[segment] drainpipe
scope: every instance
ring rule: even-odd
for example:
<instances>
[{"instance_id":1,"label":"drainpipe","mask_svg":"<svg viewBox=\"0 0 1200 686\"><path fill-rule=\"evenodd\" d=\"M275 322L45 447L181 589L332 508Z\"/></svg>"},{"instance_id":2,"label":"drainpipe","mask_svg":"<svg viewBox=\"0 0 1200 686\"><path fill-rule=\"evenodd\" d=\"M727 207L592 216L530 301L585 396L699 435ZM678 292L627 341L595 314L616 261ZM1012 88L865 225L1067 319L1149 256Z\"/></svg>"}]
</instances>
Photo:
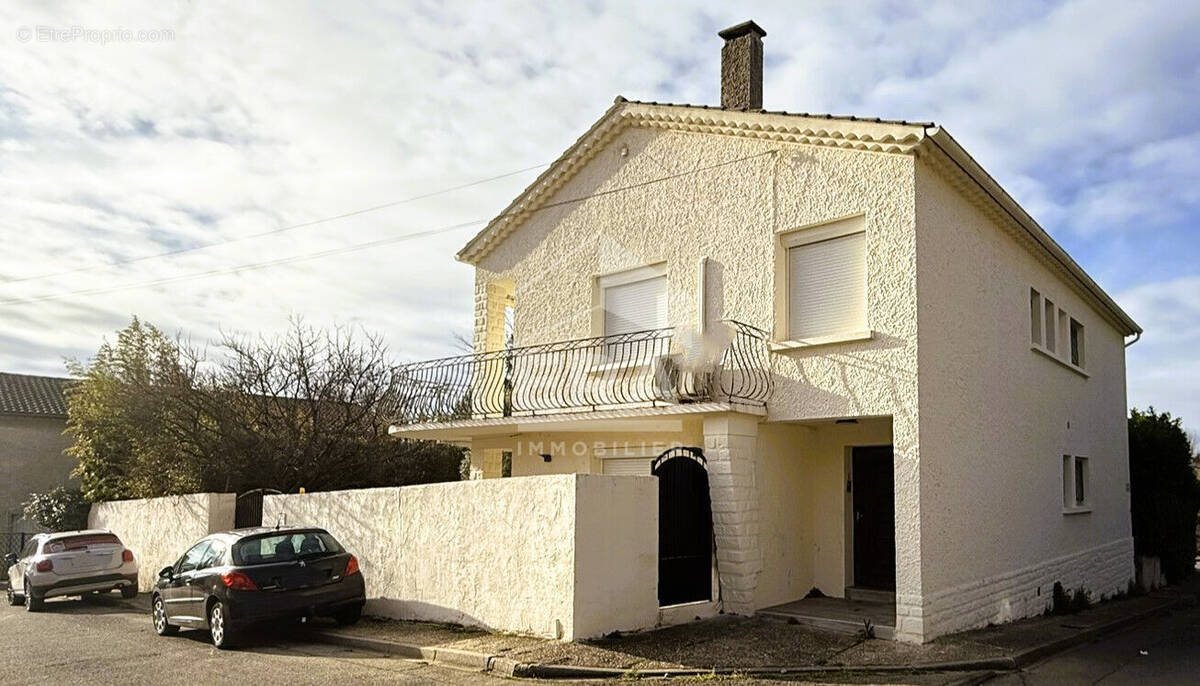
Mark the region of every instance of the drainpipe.
<instances>
[{"instance_id":1,"label":"drainpipe","mask_svg":"<svg viewBox=\"0 0 1200 686\"><path fill-rule=\"evenodd\" d=\"M1135 333L1135 334L1133 339L1125 343L1123 347L1128 348L1139 341L1142 334L1143 333L1139 331Z\"/></svg>"}]
</instances>

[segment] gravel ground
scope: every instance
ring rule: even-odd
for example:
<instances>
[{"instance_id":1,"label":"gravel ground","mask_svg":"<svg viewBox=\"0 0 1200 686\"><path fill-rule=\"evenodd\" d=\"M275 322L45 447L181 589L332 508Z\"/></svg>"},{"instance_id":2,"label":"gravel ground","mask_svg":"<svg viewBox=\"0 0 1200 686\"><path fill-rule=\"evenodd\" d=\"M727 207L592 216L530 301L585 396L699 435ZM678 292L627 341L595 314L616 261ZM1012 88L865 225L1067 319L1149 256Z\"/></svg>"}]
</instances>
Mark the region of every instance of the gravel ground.
<instances>
[{"instance_id":1,"label":"gravel ground","mask_svg":"<svg viewBox=\"0 0 1200 686\"><path fill-rule=\"evenodd\" d=\"M425 622L400 621L369 617L364 617L359 623L349 628L338 627L331 623L321 623L322 627L366 637L395 641L417 645L435 645L446 644L486 635L486 631L454 625Z\"/></svg>"}]
</instances>

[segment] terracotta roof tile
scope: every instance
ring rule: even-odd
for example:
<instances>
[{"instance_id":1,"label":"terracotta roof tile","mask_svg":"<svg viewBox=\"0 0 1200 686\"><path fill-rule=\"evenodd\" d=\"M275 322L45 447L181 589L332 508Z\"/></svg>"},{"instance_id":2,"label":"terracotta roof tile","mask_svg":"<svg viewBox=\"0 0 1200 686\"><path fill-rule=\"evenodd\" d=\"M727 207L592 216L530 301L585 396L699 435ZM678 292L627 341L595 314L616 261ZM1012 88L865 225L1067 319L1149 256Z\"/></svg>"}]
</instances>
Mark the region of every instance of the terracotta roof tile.
<instances>
[{"instance_id":1,"label":"terracotta roof tile","mask_svg":"<svg viewBox=\"0 0 1200 686\"><path fill-rule=\"evenodd\" d=\"M932 122L921 122L873 117L862 117L851 115L839 115L824 113L793 112L778 110L729 110L719 106L632 100L627 99L622 96L618 96L615 102L627 102L633 104L666 107L681 107L710 110L731 111L737 112L742 111L756 112L764 114L792 116L821 119L868 122L921 127L931 127L936 125Z\"/></svg>"}]
</instances>

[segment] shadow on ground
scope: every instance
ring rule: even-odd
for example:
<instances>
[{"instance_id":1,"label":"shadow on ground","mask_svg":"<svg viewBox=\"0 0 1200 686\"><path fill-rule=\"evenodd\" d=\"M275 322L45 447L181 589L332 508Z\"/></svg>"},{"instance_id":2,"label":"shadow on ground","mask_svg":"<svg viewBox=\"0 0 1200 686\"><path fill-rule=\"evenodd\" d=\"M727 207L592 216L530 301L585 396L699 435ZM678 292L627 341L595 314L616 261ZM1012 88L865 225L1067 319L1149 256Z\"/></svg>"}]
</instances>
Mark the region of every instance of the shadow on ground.
<instances>
[{"instance_id":1,"label":"shadow on ground","mask_svg":"<svg viewBox=\"0 0 1200 686\"><path fill-rule=\"evenodd\" d=\"M134 600L126 600L116 593L92 595L82 597L51 598L45 601L41 612L46 613L73 615L139 614L144 613L149 614L149 601L141 596ZM138 601L143 601L139 606Z\"/></svg>"}]
</instances>

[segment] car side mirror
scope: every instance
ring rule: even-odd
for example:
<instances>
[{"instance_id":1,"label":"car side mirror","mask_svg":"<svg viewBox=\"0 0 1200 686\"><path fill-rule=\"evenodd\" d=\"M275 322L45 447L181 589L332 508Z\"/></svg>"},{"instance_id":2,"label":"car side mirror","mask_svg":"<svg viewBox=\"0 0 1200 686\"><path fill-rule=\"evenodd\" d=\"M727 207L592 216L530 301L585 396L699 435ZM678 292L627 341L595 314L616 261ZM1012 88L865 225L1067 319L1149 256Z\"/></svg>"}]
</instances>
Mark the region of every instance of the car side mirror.
<instances>
[{"instance_id":1,"label":"car side mirror","mask_svg":"<svg viewBox=\"0 0 1200 686\"><path fill-rule=\"evenodd\" d=\"M160 579L169 580L173 577L173 566L168 566L163 568L159 571L158 575Z\"/></svg>"},{"instance_id":2,"label":"car side mirror","mask_svg":"<svg viewBox=\"0 0 1200 686\"><path fill-rule=\"evenodd\" d=\"M9 566L15 565L19 559L16 553L7 553L4 557L5 564Z\"/></svg>"}]
</instances>

